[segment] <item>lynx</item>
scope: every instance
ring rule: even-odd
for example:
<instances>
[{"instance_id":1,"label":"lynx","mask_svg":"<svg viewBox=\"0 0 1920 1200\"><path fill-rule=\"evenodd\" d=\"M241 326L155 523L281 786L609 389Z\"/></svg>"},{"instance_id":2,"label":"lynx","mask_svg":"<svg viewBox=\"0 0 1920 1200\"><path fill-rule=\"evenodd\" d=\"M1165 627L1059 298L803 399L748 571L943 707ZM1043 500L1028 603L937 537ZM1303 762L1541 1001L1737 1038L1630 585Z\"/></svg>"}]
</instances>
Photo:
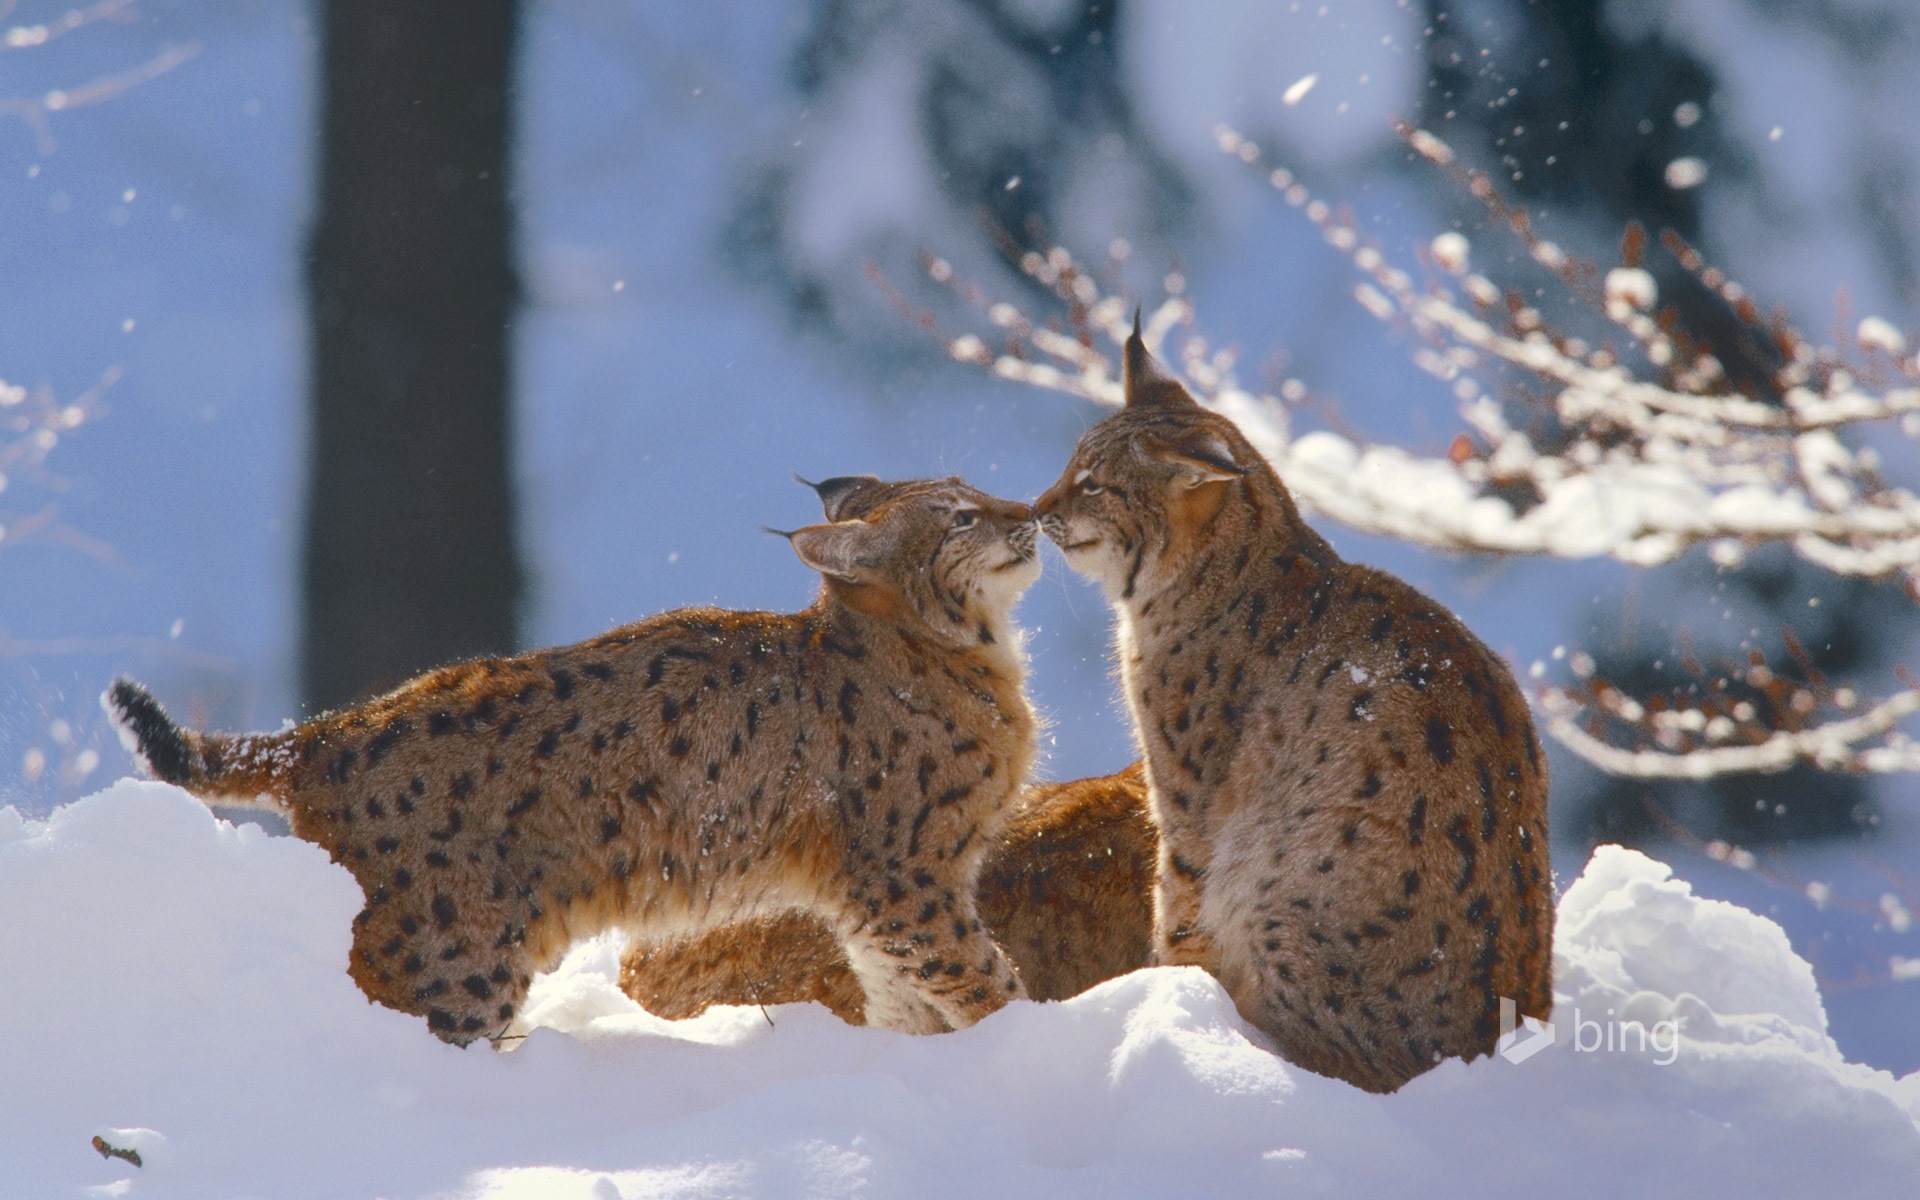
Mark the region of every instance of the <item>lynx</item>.
<instances>
[{"instance_id":1,"label":"lynx","mask_svg":"<svg viewBox=\"0 0 1920 1200\"><path fill-rule=\"evenodd\" d=\"M1290 1061L1374 1091L1391 1091L1446 1057L1471 1058L1494 1049L1501 998L1541 1018L1549 1013L1553 902L1547 847L1546 771L1524 699L1504 664L1445 609L1395 577L1345 560L1303 522L1281 480L1229 420L1205 410L1147 353L1137 325L1124 350L1125 409L1084 433L1063 475L1034 505L1044 529L1074 568L1100 582L1116 612L1120 677L1146 763L1151 810L1160 835L1154 930L1158 962L1201 964L1219 977L1245 1018L1270 1036Z\"/></svg>"},{"instance_id":2,"label":"lynx","mask_svg":"<svg viewBox=\"0 0 1920 1200\"><path fill-rule=\"evenodd\" d=\"M986 854L977 889L978 910L988 932L1016 966L1030 999L1064 999L1147 964L1150 946L1152 882L1156 851L1142 768L1136 763L1115 776L1028 787L1015 814ZM655 1015L675 1019L696 1016L712 1004L769 1004L816 1000L855 1025L862 1022L862 994L857 980L829 930L814 914L795 910L680 940L633 944L622 961L621 988Z\"/></svg>"},{"instance_id":3,"label":"lynx","mask_svg":"<svg viewBox=\"0 0 1920 1200\"><path fill-rule=\"evenodd\" d=\"M1023 993L1018 977L980 923L972 890L982 858L1007 819L1035 752L1035 718L1023 691L1023 658L1009 609L1039 573L1030 509L952 480L890 484L862 476L818 484L830 521L786 534L801 559L825 576L817 603L793 616L690 608L653 617L573 646L443 667L378 698L271 735L184 733L139 684L118 680L104 700L145 769L204 798L259 803L286 813L295 835L323 847L360 882L367 904L355 921L350 974L375 1001L425 1016L432 1031L457 1044L500 1033L515 1015L533 975L553 965L571 942L614 925L662 938L793 908L813 913L833 935L859 983L868 1023L918 1033L968 1025Z\"/></svg>"}]
</instances>

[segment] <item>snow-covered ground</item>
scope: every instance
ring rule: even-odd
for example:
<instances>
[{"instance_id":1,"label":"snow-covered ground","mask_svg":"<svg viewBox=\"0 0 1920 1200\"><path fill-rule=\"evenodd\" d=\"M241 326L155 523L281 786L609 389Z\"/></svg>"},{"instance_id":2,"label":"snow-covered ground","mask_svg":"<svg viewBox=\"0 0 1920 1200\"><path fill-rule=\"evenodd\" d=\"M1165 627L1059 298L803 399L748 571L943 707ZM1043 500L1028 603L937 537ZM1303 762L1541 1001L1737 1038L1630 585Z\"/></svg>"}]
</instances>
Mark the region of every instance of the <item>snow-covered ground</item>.
<instances>
[{"instance_id":1,"label":"snow-covered ground","mask_svg":"<svg viewBox=\"0 0 1920 1200\"><path fill-rule=\"evenodd\" d=\"M39 822L0 808L0 991L9 1020L0 1098L0 1196L272 1197L1141 1196L1333 1195L1338 1196L1902 1196L1920 1176L1920 1072L1899 1078L1844 1060L1830 1039L1813 973L1773 922L1734 905L1698 898L1662 865L1634 852L1603 846L1560 903L1554 1040L1523 1029L1503 1058L1445 1065L1385 1098L1294 1069L1259 1047L1212 980L1194 969L1142 970L1064 1004L1017 1003L965 1032L920 1038L846 1026L817 1006L714 1010L696 1022L668 1023L646 1016L614 989L617 944L589 943L535 988L529 1036L511 1052L443 1045L417 1019L368 1004L344 972L358 887L313 846L218 820L188 795L160 784L124 780ZM142 1159L103 1158L92 1139Z\"/></svg>"}]
</instances>

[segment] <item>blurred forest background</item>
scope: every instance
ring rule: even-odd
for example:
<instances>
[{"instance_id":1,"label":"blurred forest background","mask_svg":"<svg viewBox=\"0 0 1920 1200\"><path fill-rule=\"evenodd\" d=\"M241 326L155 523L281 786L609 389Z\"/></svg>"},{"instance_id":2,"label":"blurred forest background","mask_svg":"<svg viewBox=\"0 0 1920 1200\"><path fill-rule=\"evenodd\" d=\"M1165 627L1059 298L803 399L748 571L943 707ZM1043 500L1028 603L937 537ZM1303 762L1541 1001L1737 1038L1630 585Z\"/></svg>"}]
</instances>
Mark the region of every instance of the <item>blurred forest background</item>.
<instances>
[{"instance_id":1,"label":"blurred forest background","mask_svg":"<svg viewBox=\"0 0 1920 1200\"><path fill-rule=\"evenodd\" d=\"M1096 406L994 380L900 312L900 297L943 318L955 302L920 269L927 253L994 295L1047 314L1052 297L1011 264L1020 251L1060 243L1151 304L1170 284L1194 300L1211 343L1237 348L1243 376L1305 381L1302 415L1365 440L1442 453L1461 428L1452 394L1413 364L1408 339L1352 302L1353 267L1214 137L1229 122L1398 259L1458 229L1487 273L1552 305L1551 283L1471 196L1409 151L1394 122L1432 129L1570 252L1612 266L1628 222L1675 231L1813 338L1842 342L1866 314L1911 331L1920 313L1920 10L1901 0L1370 0L1348 4L1159 0L832 0L756 6L632 0L448 3L112 0L0 3L0 755L0 800L37 816L129 769L95 703L114 673L142 677L184 719L213 728L273 727L453 656L571 641L687 603L793 610L817 582L763 527L813 520L813 497L789 476L963 474L989 491L1029 498L1050 483ZM1914 778L1797 770L1679 784L1610 778L1553 746L1556 867L1569 877L1598 840L1646 845L1702 890L1770 912L1821 971L1837 1037L1849 1055L1902 1072L1920 1067L1912 990L1920 985L1920 789ZM1529 681L1564 682L1571 651L1632 692L1681 685L1683 653L1766 657L1883 694L1914 655L1915 605L1898 583L1836 578L1772 549L1720 566L1700 552L1653 571L1608 562L1441 556L1320 522L1343 553L1392 569L1453 607ZM1110 772L1134 756L1110 678L1106 605L1055 560L1023 607L1053 778ZM1662 299L1709 339L1731 375L1763 380L1776 364L1693 274L1653 263ZM1911 469L1913 444L1893 436L1885 456Z\"/></svg>"}]
</instances>

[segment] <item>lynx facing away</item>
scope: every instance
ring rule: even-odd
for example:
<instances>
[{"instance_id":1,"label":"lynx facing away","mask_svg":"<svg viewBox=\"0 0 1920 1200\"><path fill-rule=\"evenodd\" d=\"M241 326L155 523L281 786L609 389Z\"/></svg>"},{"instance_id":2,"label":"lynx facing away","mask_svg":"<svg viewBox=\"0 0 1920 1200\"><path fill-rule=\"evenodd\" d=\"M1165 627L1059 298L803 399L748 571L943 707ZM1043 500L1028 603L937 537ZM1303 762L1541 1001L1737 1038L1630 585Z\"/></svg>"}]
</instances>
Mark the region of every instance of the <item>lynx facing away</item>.
<instances>
[{"instance_id":1,"label":"lynx facing away","mask_svg":"<svg viewBox=\"0 0 1920 1200\"><path fill-rule=\"evenodd\" d=\"M1148 356L1137 327L1125 350L1127 408L1084 434L1061 479L1035 503L1044 528L1076 569L1100 581L1115 608L1122 683L1148 767L1151 807L1161 836L1155 926L1160 961L1204 965L1219 977L1248 1021L1269 1033L1289 1060L1375 1091L1391 1091L1446 1057L1471 1058L1494 1049L1501 998L1512 997L1521 1013L1545 1017L1549 1009L1553 904L1547 848L1545 769L1525 702L1505 665L1442 607L1388 574L1345 561L1301 520L1282 482L1229 420L1204 410Z\"/></svg>"},{"instance_id":2,"label":"lynx facing away","mask_svg":"<svg viewBox=\"0 0 1920 1200\"><path fill-rule=\"evenodd\" d=\"M863 477L818 484L831 522L788 535L799 556L826 577L818 602L794 616L692 609L664 614L570 647L440 668L374 701L276 733L241 736L183 733L138 684L117 681L105 701L149 772L205 798L264 803L288 814L295 835L324 847L361 882L367 905L356 919L350 973L374 1000L418 1014L450 1042L497 1034L516 1013L533 974L553 965L571 942L614 925L662 938L785 909L809 910L832 931L861 986L869 1023L918 1033L968 1025L1021 993L1020 982L976 916L974 878L1032 762L1036 732L1010 607L1038 575L1030 510L953 480L890 484Z\"/></svg>"},{"instance_id":3,"label":"lynx facing away","mask_svg":"<svg viewBox=\"0 0 1920 1200\"><path fill-rule=\"evenodd\" d=\"M1156 856L1155 833L1147 813L1144 773L1138 763L1115 776L1028 787L1018 810L987 851L977 886L978 911L987 931L1014 963L1031 999L1064 999L1147 964L1151 942L1151 887ZM634 944L623 959L620 983L626 993L656 1015L673 1019L695 1016L713 1004L770 1004L817 1000L851 1023L862 1022L860 987L832 935L816 915L796 910L673 941Z\"/></svg>"}]
</instances>

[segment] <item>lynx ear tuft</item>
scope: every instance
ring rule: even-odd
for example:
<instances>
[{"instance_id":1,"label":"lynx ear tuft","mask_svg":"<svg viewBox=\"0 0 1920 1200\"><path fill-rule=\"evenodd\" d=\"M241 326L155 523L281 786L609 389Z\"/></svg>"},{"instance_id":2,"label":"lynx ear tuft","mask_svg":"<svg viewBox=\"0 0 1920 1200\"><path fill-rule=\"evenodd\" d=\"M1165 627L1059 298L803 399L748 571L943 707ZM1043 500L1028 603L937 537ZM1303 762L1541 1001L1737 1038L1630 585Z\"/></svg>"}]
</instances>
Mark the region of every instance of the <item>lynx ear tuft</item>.
<instances>
[{"instance_id":1,"label":"lynx ear tuft","mask_svg":"<svg viewBox=\"0 0 1920 1200\"><path fill-rule=\"evenodd\" d=\"M814 490L822 502L825 513L830 522L842 519L849 504L871 489L883 486L883 481L871 475L843 476L831 478L815 483L795 473L794 479Z\"/></svg>"},{"instance_id":2,"label":"lynx ear tuft","mask_svg":"<svg viewBox=\"0 0 1920 1200\"><path fill-rule=\"evenodd\" d=\"M1124 347L1123 386L1126 407L1131 408L1166 407L1181 408L1198 407L1197 403L1181 384L1159 364L1146 348L1141 330L1139 309L1136 308L1134 328Z\"/></svg>"},{"instance_id":3,"label":"lynx ear tuft","mask_svg":"<svg viewBox=\"0 0 1920 1200\"><path fill-rule=\"evenodd\" d=\"M886 546L886 531L863 521L854 520L805 527L786 535L800 559L821 574L853 582L862 581L880 561Z\"/></svg>"},{"instance_id":4,"label":"lynx ear tuft","mask_svg":"<svg viewBox=\"0 0 1920 1200\"><path fill-rule=\"evenodd\" d=\"M1196 487L1209 483L1235 480L1245 476L1249 468L1238 463L1234 451L1225 438L1212 431L1198 430L1175 441L1163 441L1157 438L1140 440L1140 449L1148 458L1173 468L1185 476L1189 487Z\"/></svg>"}]
</instances>

